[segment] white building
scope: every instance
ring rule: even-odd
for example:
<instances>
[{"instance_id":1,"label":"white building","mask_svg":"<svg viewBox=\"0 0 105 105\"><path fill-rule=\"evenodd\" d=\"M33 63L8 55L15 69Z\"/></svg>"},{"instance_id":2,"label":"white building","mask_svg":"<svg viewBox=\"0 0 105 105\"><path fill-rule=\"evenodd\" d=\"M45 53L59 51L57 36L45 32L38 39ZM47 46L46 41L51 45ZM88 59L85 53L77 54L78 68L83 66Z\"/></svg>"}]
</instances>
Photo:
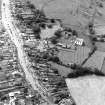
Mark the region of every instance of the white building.
<instances>
[{"instance_id":1,"label":"white building","mask_svg":"<svg viewBox=\"0 0 105 105\"><path fill-rule=\"evenodd\" d=\"M80 38L76 38L75 43L76 44L80 46L82 46L84 41L84 40Z\"/></svg>"}]
</instances>

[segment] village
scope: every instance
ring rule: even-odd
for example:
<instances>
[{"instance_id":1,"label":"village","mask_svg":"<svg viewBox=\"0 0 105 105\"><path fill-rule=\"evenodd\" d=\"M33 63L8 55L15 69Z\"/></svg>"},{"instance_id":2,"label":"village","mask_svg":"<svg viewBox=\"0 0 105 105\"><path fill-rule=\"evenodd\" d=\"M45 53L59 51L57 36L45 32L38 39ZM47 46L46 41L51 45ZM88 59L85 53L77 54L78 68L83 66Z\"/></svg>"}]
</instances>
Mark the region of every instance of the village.
<instances>
[{"instance_id":1,"label":"village","mask_svg":"<svg viewBox=\"0 0 105 105\"><path fill-rule=\"evenodd\" d=\"M37 80L42 88L43 87L46 92L45 96L49 98L52 102L58 105L62 105L63 99L68 100L66 101L70 104L68 105L74 105L73 100L71 96L65 81L65 78L69 78L70 74L71 73L77 69L79 69L83 70L87 69L93 72L97 71L98 70L100 72L105 73L105 52L104 54L105 48L105 32L103 26L94 27L93 24L89 24L88 29L85 35L82 35L79 31L72 27L68 27L64 26L61 20L52 18L47 18L43 11L42 11L38 9L30 2L26 0L27 1L14 0L10 0L10 5L11 15L14 21L12 23L14 27L19 34L18 35L19 37L22 41L23 48L31 65L32 69L31 73L34 79L38 79ZM34 92L32 91L34 91L25 78L25 75L19 62L17 51L16 47L10 39L10 38L1 21L0 19L1 28L0 26L0 62L0 95L4 97L0 97L1 104L6 103L2 105L45 105L42 103L46 103L46 101L42 98L37 91ZM28 90L26 94L26 96L24 92L26 90ZM41 97L40 100L37 99ZM36 100L34 100L35 98L36 96Z\"/></svg>"},{"instance_id":2,"label":"village","mask_svg":"<svg viewBox=\"0 0 105 105\"><path fill-rule=\"evenodd\" d=\"M35 102L35 104L39 104L40 102L40 104L45 102L38 93L34 91L33 90L29 83L28 84L26 80L25 79L25 75L20 64L18 60L17 51L16 47L12 41L11 41L9 36L2 23L1 18L0 19L0 105L27 105L25 104L30 105L28 104L33 105Z\"/></svg>"}]
</instances>

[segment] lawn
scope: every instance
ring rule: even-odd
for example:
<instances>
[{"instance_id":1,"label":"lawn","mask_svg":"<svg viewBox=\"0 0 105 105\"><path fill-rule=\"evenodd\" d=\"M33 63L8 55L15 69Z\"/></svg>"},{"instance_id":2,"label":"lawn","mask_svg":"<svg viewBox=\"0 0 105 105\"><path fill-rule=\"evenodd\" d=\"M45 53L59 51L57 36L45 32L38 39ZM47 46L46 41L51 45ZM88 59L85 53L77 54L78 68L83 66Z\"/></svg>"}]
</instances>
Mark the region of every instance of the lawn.
<instances>
[{"instance_id":1,"label":"lawn","mask_svg":"<svg viewBox=\"0 0 105 105\"><path fill-rule=\"evenodd\" d=\"M78 25L76 26L80 25L78 26L82 25L85 26L90 20L91 18L89 20L89 16L91 17L91 14L93 14L94 10L94 8L93 9L91 8L90 7L91 3L92 4L91 1L92 0L30 0L33 4L39 8L44 7L44 10L47 17L60 18L63 22L65 24L70 26L73 25ZM97 7L98 13L96 15L96 19L95 23L98 24L104 24L105 22L105 18L104 20L105 15L104 10L105 3L103 2L102 1L103 5L103 8L101 8ZM94 5L92 5L92 6L94 7ZM49 1L51 2L48 2Z\"/></svg>"}]
</instances>

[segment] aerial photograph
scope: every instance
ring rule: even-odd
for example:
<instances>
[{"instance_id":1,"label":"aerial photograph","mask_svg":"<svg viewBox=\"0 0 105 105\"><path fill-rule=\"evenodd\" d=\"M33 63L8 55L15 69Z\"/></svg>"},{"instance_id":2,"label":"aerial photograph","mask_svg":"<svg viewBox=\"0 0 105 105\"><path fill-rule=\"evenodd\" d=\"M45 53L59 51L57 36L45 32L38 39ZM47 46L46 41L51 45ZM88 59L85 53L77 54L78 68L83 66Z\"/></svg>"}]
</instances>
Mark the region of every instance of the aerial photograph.
<instances>
[{"instance_id":1,"label":"aerial photograph","mask_svg":"<svg viewBox=\"0 0 105 105\"><path fill-rule=\"evenodd\" d=\"M105 0L0 0L0 105L105 105Z\"/></svg>"}]
</instances>

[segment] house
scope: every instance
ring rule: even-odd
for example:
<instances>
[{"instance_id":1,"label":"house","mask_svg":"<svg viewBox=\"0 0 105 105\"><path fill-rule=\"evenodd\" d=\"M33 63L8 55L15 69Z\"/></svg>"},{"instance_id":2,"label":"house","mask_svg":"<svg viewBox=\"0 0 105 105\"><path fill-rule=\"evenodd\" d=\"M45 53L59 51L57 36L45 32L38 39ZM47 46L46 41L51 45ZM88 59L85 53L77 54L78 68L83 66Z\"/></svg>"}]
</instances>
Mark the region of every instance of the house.
<instances>
[{"instance_id":1,"label":"house","mask_svg":"<svg viewBox=\"0 0 105 105\"><path fill-rule=\"evenodd\" d=\"M22 92L18 91L14 91L16 92L11 92L9 93L9 97L14 97L16 93L17 94L20 94Z\"/></svg>"},{"instance_id":2,"label":"house","mask_svg":"<svg viewBox=\"0 0 105 105\"><path fill-rule=\"evenodd\" d=\"M84 42L84 40L80 38L76 38L75 42L73 42L77 45L82 46Z\"/></svg>"},{"instance_id":3,"label":"house","mask_svg":"<svg viewBox=\"0 0 105 105\"><path fill-rule=\"evenodd\" d=\"M14 76L19 75L20 77L24 75L22 73L18 71L13 71L15 72L12 72L13 77L16 77Z\"/></svg>"}]
</instances>

